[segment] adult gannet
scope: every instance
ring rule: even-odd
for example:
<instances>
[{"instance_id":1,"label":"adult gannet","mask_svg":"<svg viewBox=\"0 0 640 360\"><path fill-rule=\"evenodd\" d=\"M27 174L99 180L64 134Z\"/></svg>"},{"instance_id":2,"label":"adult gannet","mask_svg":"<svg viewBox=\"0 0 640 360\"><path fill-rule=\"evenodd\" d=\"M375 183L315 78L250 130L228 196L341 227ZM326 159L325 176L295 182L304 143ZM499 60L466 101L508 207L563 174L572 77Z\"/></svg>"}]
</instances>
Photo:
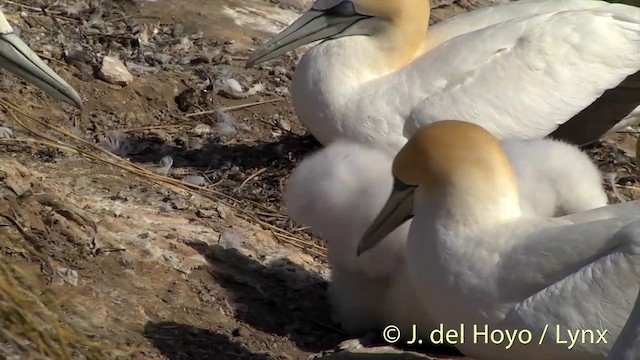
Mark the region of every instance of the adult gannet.
<instances>
[{"instance_id":1,"label":"adult gannet","mask_svg":"<svg viewBox=\"0 0 640 360\"><path fill-rule=\"evenodd\" d=\"M640 201L611 205L556 218L549 218L522 214L516 176L500 143L488 131L471 123L459 121L440 121L421 128L398 153L393 162L394 187L390 197L359 243L357 252L362 253L373 246L407 218L416 217L409 229L406 253L409 270L422 303L434 320L448 328L460 329L460 324L465 324L465 342L456 345L463 353L476 359L573 359L577 360L604 359L632 310L640 286ZM519 342L495 344L481 334L490 334L495 329L523 336L521 342L531 341L526 346ZM568 334L580 337L571 345Z\"/></svg>"},{"instance_id":2,"label":"adult gannet","mask_svg":"<svg viewBox=\"0 0 640 360\"><path fill-rule=\"evenodd\" d=\"M317 0L311 9L274 38L255 50L246 66L251 66L274 58L286 52L317 40L326 40L308 51L297 66L292 80L292 100L298 118L320 142L326 144L341 137L385 147L397 151L419 127L442 119L463 118L482 126L499 138L535 138L549 135L576 144L591 142L607 132L615 131L640 121L640 8L594 0L522 0L475 10L435 24L427 32L430 9L429 0Z\"/></svg>"},{"instance_id":3,"label":"adult gannet","mask_svg":"<svg viewBox=\"0 0 640 360\"><path fill-rule=\"evenodd\" d=\"M633 310L614 345L608 355L606 360L636 360L640 358L640 292L636 299Z\"/></svg>"},{"instance_id":4,"label":"adult gannet","mask_svg":"<svg viewBox=\"0 0 640 360\"><path fill-rule=\"evenodd\" d=\"M81 109L82 107L82 101L77 91L58 75L34 52L15 34L11 26L0 10L0 67L8 70L28 82L38 87L54 98L62 101Z\"/></svg>"},{"instance_id":5,"label":"adult gannet","mask_svg":"<svg viewBox=\"0 0 640 360\"><path fill-rule=\"evenodd\" d=\"M348 333L357 334L381 329L390 324L400 327L410 341L412 323L417 323L420 330L428 331L436 327L420 304L409 276L405 258L405 247L410 222L390 234L375 248L360 257L356 257L356 244L382 207L393 185L391 171L393 156L376 147L343 140L338 140L303 160L292 173L286 185L284 196L290 218L299 223L311 226L311 231L327 240L329 264L333 275L328 290L334 318ZM525 141L504 141L503 146L517 175L523 211L546 217L571 213L606 206L607 198L603 188L600 173L588 156L576 147L552 139L537 139Z\"/></svg>"}]
</instances>

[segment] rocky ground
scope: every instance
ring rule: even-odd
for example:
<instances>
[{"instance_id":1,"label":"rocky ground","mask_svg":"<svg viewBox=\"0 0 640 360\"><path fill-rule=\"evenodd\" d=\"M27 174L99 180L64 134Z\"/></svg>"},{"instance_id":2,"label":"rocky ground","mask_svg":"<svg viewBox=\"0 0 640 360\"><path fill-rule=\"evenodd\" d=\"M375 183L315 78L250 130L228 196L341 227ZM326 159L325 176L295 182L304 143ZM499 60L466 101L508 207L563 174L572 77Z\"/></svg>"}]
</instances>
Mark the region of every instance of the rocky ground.
<instances>
[{"instance_id":1,"label":"rocky ground","mask_svg":"<svg viewBox=\"0 0 640 360\"><path fill-rule=\"evenodd\" d=\"M290 102L289 82L300 52L246 71L243 66L251 50L296 18L309 1L264 0L82 1L25 0L4 2L3 11L20 36L82 95L86 108L81 112L53 100L5 71L0 74L0 123L15 130L15 138L0 141L0 311L0 318L6 322L0 331L0 358L38 358L33 351L49 343L32 337L34 329L16 325L30 321L47 331L71 329L85 338L67 343L73 353L50 353L48 358L101 358L100 351L136 359L306 359L312 354L326 359L421 358L425 355L378 347L363 356L331 320L325 294L328 271L322 239L312 238L304 226L288 220L282 201L282 187L296 162L320 146L297 121ZM638 197L634 155L636 134L632 131L611 136L588 149L609 177L608 188L612 202ZM434 21L492 1L483 0L435 0ZM32 287L20 292L8 276L31 281ZM15 339L16 333L32 340ZM338 350L347 346L357 353Z\"/></svg>"}]
</instances>

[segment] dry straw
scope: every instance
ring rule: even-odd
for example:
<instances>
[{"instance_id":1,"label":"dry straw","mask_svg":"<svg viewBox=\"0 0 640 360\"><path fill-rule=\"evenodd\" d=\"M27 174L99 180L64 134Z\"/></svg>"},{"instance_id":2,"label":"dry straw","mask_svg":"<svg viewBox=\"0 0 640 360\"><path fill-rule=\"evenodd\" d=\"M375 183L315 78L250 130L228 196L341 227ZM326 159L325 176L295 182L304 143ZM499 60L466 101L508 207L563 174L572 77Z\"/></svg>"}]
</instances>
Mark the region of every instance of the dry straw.
<instances>
[{"instance_id":1,"label":"dry straw","mask_svg":"<svg viewBox=\"0 0 640 360\"><path fill-rule=\"evenodd\" d=\"M59 313L58 309L62 299L55 291L45 285L34 270L13 262L9 258L0 256L0 358L7 358L11 356L22 359L55 359L66 360L83 358L88 360L97 359L106 359L108 353L115 354L105 346L93 341L89 337L69 323L64 320L64 316Z\"/></svg>"},{"instance_id":2,"label":"dry straw","mask_svg":"<svg viewBox=\"0 0 640 360\"><path fill-rule=\"evenodd\" d=\"M286 214L274 210L254 201L238 198L232 194L227 194L208 187L192 184L181 180L158 174L141 166L135 164L107 150L85 140L64 129L43 121L25 112L18 107L3 99L0 99L0 107L4 108L13 120L33 135L37 139L0 139L0 143L18 142L49 147L76 154L90 160L107 164L136 175L140 178L179 193L190 192L217 201L223 201L234 209L235 213L244 219L271 231L278 242L285 243L300 249L314 256L324 258L326 257L326 249L313 241L269 223L265 218L286 218ZM56 139L37 130L36 125L44 127L55 133L62 135L64 139L75 141L77 146L69 142Z\"/></svg>"}]
</instances>

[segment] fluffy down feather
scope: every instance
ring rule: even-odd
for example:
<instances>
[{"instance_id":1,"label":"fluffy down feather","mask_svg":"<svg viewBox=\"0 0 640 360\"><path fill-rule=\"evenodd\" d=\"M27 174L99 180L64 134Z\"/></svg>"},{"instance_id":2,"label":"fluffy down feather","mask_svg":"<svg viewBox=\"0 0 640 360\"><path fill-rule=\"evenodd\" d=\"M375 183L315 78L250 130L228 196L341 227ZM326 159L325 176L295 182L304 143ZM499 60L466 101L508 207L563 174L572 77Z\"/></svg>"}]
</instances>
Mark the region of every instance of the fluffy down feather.
<instances>
[{"instance_id":1,"label":"fluffy down feather","mask_svg":"<svg viewBox=\"0 0 640 360\"><path fill-rule=\"evenodd\" d=\"M329 297L334 309L333 317L350 333L362 333L393 324L406 329L414 323L423 329L432 328L433 324L417 299L406 265L404 253L410 222L397 229L374 248L359 257L355 256L357 242L383 206L392 188L391 168L393 157L387 152L364 145L345 141L337 141L307 157L293 172L287 184L285 198L290 217L297 222L310 226L313 233L322 237L327 241L329 263L332 271L332 278L329 288ZM576 147L551 139L504 141L503 145L517 174L523 212L546 217L563 215L607 205L607 198L602 186L601 174L591 160Z\"/></svg>"}]
</instances>

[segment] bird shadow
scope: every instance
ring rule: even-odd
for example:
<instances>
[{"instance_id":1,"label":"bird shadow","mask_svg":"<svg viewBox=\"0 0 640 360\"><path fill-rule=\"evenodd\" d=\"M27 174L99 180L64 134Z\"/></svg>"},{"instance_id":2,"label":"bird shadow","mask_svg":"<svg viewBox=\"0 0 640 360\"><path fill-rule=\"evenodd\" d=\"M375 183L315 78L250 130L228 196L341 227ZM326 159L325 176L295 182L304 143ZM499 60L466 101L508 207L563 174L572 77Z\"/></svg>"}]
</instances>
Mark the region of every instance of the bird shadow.
<instances>
[{"instance_id":1,"label":"bird shadow","mask_svg":"<svg viewBox=\"0 0 640 360\"><path fill-rule=\"evenodd\" d=\"M216 333L189 325L172 322L146 322L144 329L144 336L151 341L158 350L166 357L171 360L206 359L233 359L272 360L272 357L265 354L256 354L251 352L240 344L233 342L228 336Z\"/></svg>"},{"instance_id":2,"label":"bird shadow","mask_svg":"<svg viewBox=\"0 0 640 360\"><path fill-rule=\"evenodd\" d=\"M219 245L210 245L203 242L190 242L186 244L196 250L208 260L210 267L210 274L229 294L238 319L262 331L289 338L300 350L316 353L332 349L339 349L342 342L349 339L353 339L355 335L347 335L331 320L331 307L327 299L327 281L317 273L304 268L283 256L265 265L242 253L242 250L230 245L234 241L221 241ZM397 347L401 350L423 353L436 356L461 357L461 353L450 347L436 346L425 344L408 347ZM389 346L383 340L380 333L360 334L369 336L365 347ZM353 359L378 357L376 353L367 353L368 357L361 357L356 352ZM395 358L393 354L386 353L384 358ZM336 358L343 359L344 354ZM396 357L402 359L411 357ZM340 355L346 351L339 351Z\"/></svg>"},{"instance_id":3,"label":"bird shadow","mask_svg":"<svg viewBox=\"0 0 640 360\"><path fill-rule=\"evenodd\" d=\"M191 147L185 143L170 145L162 138L155 136L151 136L136 138L127 138L126 143L129 153L127 155L132 161L142 163L156 163L166 156L170 156L173 160L173 168L179 168L186 167L217 170L229 169L236 166L242 169L269 168L279 168L283 165L301 157L317 149L321 146L313 136L300 136L293 134L287 134L272 142L232 143L221 143L213 138L205 140L195 148Z\"/></svg>"},{"instance_id":4,"label":"bird shadow","mask_svg":"<svg viewBox=\"0 0 640 360\"><path fill-rule=\"evenodd\" d=\"M326 299L326 280L316 273L303 268L285 257L281 257L265 265L244 254L239 249L226 245L211 245L201 242L186 243L207 258L210 266L209 270L212 277L229 295L237 319L261 331L290 339L302 351L315 352L336 346L344 337L338 326L333 323L330 316L330 306Z\"/></svg>"}]
</instances>

